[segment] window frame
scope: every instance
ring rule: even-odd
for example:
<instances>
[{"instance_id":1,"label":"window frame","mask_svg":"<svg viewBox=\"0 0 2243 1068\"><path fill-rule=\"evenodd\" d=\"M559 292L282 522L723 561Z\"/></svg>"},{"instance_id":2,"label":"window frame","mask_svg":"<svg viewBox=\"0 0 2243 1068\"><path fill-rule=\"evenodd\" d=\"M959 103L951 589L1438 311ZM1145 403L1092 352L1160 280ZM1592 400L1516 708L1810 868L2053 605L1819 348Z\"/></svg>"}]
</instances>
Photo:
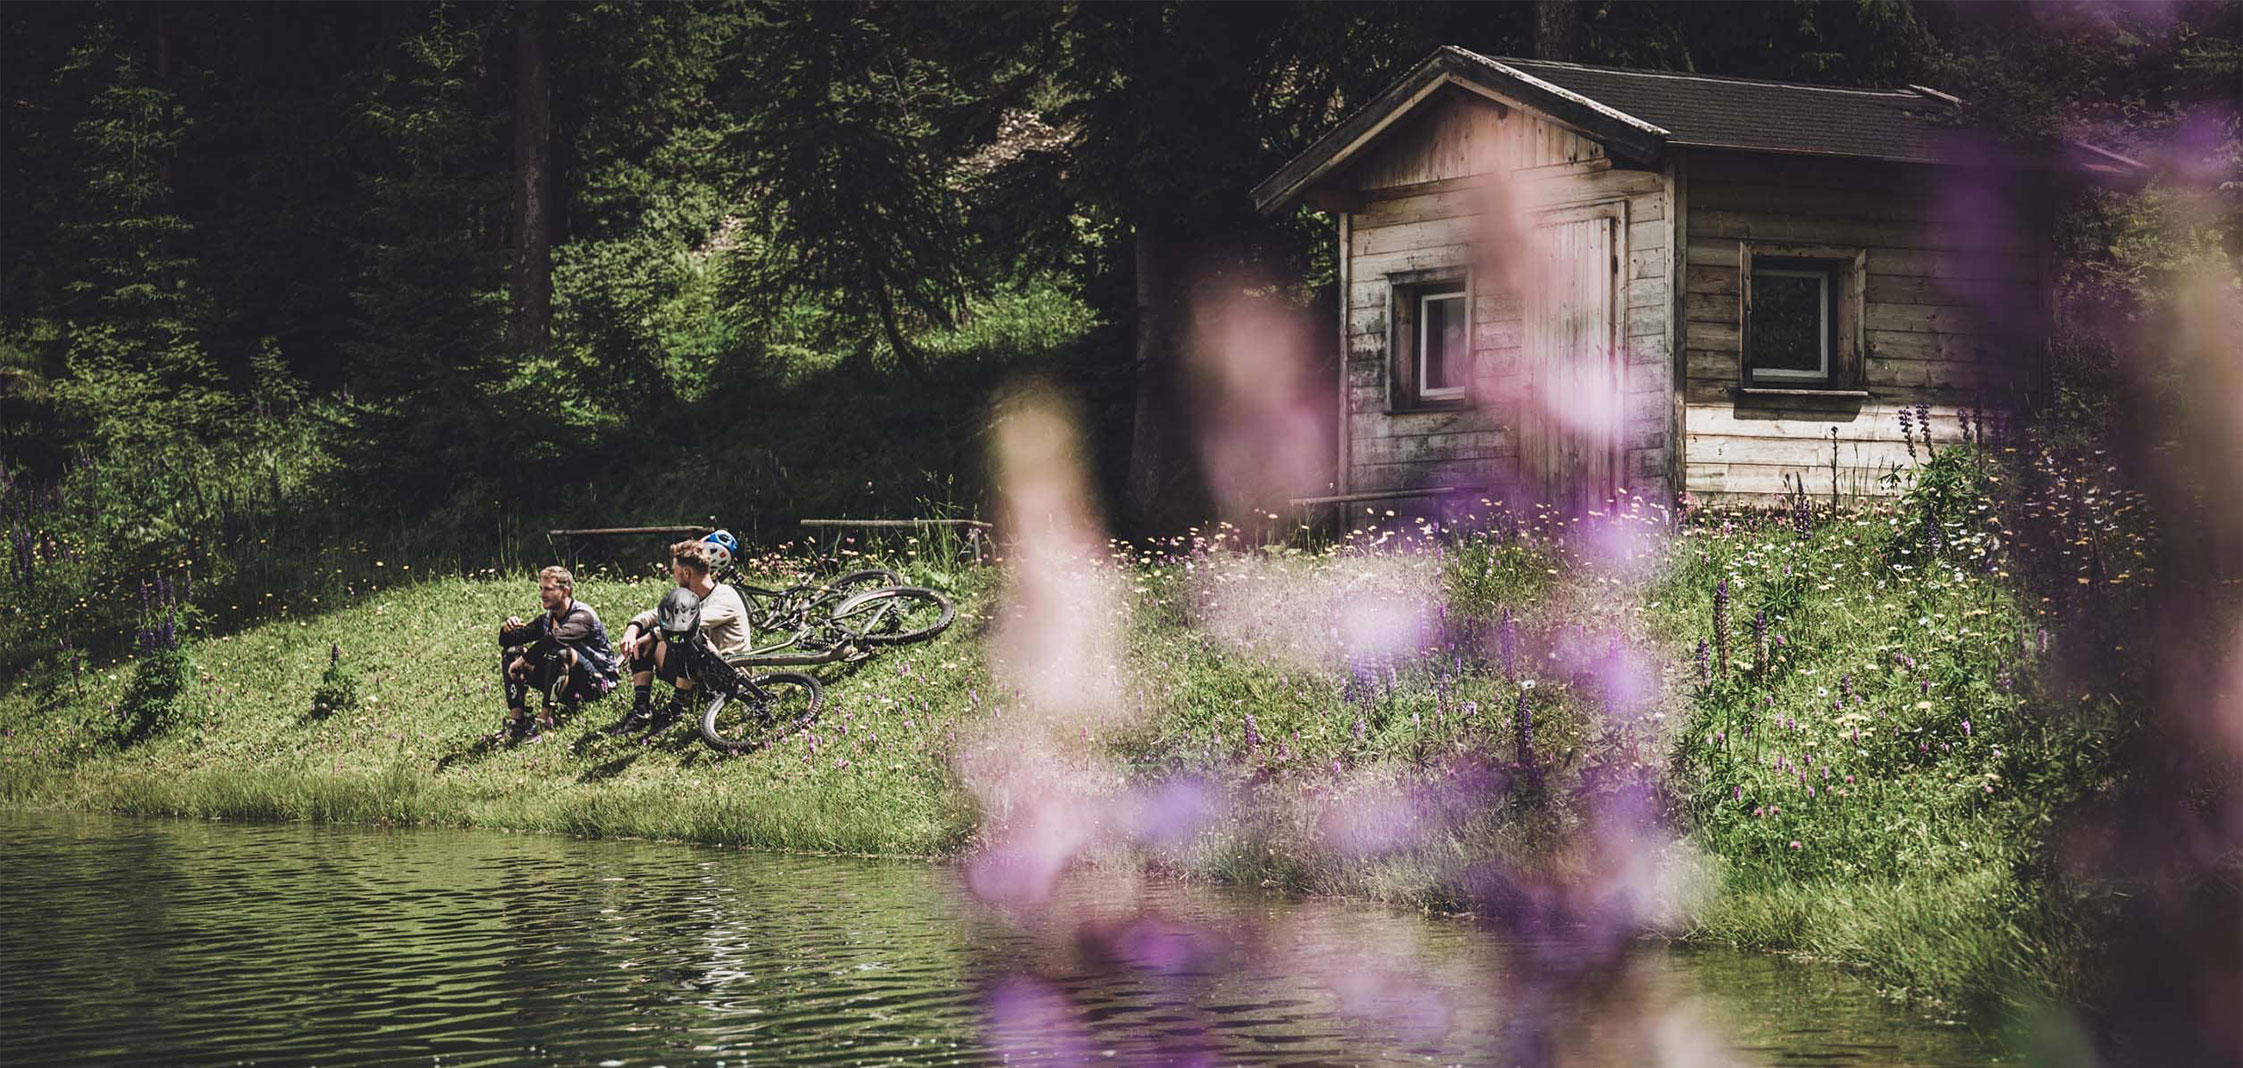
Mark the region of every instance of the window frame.
<instances>
[{"instance_id":1,"label":"window frame","mask_svg":"<svg viewBox=\"0 0 2243 1068\"><path fill-rule=\"evenodd\" d=\"M1474 355L1472 349L1473 318L1477 312L1470 271L1461 265L1386 274L1389 318L1387 368L1387 412L1392 413L1465 409L1472 406L1471 386ZM1455 299L1461 301L1465 343L1463 382L1431 392L1423 389L1427 341L1421 328L1428 299Z\"/></svg>"},{"instance_id":2,"label":"window frame","mask_svg":"<svg viewBox=\"0 0 2243 1068\"><path fill-rule=\"evenodd\" d=\"M1470 335L1471 331L1470 296L1461 286L1453 289L1441 286L1426 286L1415 292L1414 346L1416 351L1413 398L1418 401L1444 402L1462 399L1469 391L1471 352ZM1428 306L1437 301L1456 303L1463 318L1464 340L1463 364L1465 383L1430 389L1423 384L1430 379L1432 333L1422 327L1428 319Z\"/></svg>"},{"instance_id":3,"label":"window frame","mask_svg":"<svg viewBox=\"0 0 2243 1068\"><path fill-rule=\"evenodd\" d=\"M1767 258L1753 267L1753 277L1810 278L1818 281L1817 366L1811 370L1750 365L1746 371L1754 383L1784 386L1827 384L1833 381L1836 344L1835 270L1825 262ZM1754 330L1749 311L1745 327L1747 332Z\"/></svg>"},{"instance_id":4,"label":"window frame","mask_svg":"<svg viewBox=\"0 0 2243 1068\"><path fill-rule=\"evenodd\" d=\"M1747 393L1758 392L1843 394L1861 396L1866 349L1865 320L1866 250L1861 248L1740 241L1738 290L1739 388ZM1753 353L1753 275L1760 271L1793 274L1820 273L1823 277L1823 355L1821 373L1811 375L1785 369L1757 369Z\"/></svg>"}]
</instances>

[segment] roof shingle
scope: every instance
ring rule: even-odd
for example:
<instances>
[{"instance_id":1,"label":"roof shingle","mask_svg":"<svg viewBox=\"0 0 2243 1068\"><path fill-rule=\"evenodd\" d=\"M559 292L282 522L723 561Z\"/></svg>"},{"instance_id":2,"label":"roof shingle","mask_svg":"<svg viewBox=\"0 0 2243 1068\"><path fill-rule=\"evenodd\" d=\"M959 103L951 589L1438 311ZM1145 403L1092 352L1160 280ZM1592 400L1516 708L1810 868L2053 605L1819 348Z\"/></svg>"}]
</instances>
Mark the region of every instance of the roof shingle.
<instances>
[{"instance_id":1,"label":"roof shingle","mask_svg":"<svg viewBox=\"0 0 2243 1068\"><path fill-rule=\"evenodd\" d=\"M1477 57L1530 75L1667 130L1669 144L1928 163L1955 162L1971 158L1971 145L1984 145L1984 133L1940 123L1950 104L1918 91L1839 88L1590 66L1535 60Z\"/></svg>"}]
</instances>

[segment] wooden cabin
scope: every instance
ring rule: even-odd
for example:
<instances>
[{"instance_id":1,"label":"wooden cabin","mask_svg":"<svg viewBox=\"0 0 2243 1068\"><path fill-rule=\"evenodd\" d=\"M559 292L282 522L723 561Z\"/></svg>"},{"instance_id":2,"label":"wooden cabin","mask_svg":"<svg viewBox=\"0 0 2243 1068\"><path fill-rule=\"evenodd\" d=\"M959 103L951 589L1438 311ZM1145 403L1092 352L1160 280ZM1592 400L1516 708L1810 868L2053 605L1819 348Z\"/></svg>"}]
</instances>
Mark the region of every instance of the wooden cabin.
<instances>
[{"instance_id":1,"label":"wooden cabin","mask_svg":"<svg viewBox=\"0 0 2243 1068\"><path fill-rule=\"evenodd\" d=\"M1444 47L1254 190L1265 214L1307 205L1336 217L1339 247L1341 366L1337 478L1329 503L1493 497L1587 508L1621 491L1668 504L1683 490L1699 501L1769 502L1798 484L1814 495L1889 493L1884 474L1909 462L1898 409L1927 405L1936 440L1959 440L1962 419L2030 397L2044 371L2052 213L2062 183L2139 170L2131 160L2078 146L2023 153L1952 122L1956 100L1928 89L1848 89L1490 57Z\"/></svg>"}]
</instances>

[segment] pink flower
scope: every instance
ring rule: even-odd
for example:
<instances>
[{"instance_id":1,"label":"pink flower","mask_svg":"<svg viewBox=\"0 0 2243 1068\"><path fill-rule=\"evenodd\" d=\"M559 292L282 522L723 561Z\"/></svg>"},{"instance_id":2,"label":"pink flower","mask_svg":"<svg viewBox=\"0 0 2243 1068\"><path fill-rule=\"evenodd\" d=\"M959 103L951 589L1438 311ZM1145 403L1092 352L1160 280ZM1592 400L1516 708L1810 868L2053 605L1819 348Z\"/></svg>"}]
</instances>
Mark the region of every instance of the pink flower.
<instances>
[{"instance_id":1,"label":"pink flower","mask_svg":"<svg viewBox=\"0 0 2243 1068\"><path fill-rule=\"evenodd\" d=\"M1792 840L1789 844L1789 848L1793 850L1798 850L1802 849L1802 843L1798 840Z\"/></svg>"},{"instance_id":2,"label":"pink flower","mask_svg":"<svg viewBox=\"0 0 2243 1068\"><path fill-rule=\"evenodd\" d=\"M1844 781L1849 784L1854 783L1854 776L1850 774L1844 776Z\"/></svg>"},{"instance_id":3,"label":"pink flower","mask_svg":"<svg viewBox=\"0 0 2243 1068\"><path fill-rule=\"evenodd\" d=\"M1757 807L1753 810L1753 816L1756 818L1761 818L1766 815L1766 811L1764 807L1755 806Z\"/></svg>"}]
</instances>

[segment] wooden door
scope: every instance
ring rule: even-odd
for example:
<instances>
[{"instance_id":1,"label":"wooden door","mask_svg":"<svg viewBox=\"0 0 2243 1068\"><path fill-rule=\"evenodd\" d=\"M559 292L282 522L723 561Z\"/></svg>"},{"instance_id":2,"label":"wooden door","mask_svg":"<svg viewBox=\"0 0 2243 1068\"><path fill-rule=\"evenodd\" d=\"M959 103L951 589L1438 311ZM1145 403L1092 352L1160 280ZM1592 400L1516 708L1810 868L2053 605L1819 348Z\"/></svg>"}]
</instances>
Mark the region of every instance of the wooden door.
<instances>
[{"instance_id":1,"label":"wooden door","mask_svg":"<svg viewBox=\"0 0 2243 1068\"><path fill-rule=\"evenodd\" d=\"M1523 337L1529 396L1520 423L1521 487L1531 498L1575 514L1598 506L1617 490L1619 432L1623 421L1624 399L1617 351L1621 205L1600 206L1544 215L1536 227L1536 246L1542 261L1527 288Z\"/></svg>"}]
</instances>

